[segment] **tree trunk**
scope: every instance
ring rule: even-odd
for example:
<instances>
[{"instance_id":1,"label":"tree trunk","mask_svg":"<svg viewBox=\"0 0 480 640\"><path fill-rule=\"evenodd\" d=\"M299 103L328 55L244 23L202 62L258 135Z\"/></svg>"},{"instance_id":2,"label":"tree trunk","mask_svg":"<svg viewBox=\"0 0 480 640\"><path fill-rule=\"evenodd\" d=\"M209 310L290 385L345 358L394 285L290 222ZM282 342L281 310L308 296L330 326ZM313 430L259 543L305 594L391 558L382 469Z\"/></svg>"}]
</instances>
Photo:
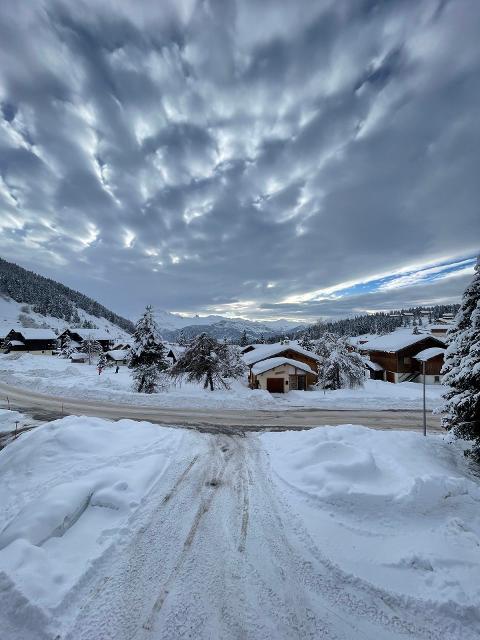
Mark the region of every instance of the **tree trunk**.
<instances>
[{"instance_id":1,"label":"tree trunk","mask_svg":"<svg viewBox=\"0 0 480 640\"><path fill-rule=\"evenodd\" d=\"M140 393L142 392L145 382L145 376L142 376L140 384L138 391Z\"/></svg>"},{"instance_id":2,"label":"tree trunk","mask_svg":"<svg viewBox=\"0 0 480 640\"><path fill-rule=\"evenodd\" d=\"M210 373L208 374L207 375L207 382L209 383L210 389L212 392L214 389L214 387L212 375Z\"/></svg>"}]
</instances>

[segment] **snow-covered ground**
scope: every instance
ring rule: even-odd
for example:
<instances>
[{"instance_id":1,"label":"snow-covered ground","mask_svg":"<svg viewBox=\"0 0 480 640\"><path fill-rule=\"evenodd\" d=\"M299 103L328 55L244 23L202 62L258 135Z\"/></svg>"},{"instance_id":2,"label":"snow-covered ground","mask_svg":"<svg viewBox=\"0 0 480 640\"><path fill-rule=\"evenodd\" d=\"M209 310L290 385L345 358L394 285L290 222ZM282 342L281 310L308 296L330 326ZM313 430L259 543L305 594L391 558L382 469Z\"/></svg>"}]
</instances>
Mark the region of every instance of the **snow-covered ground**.
<instances>
[{"instance_id":1,"label":"snow-covered ground","mask_svg":"<svg viewBox=\"0 0 480 640\"><path fill-rule=\"evenodd\" d=\"M19 412L12 410L4 409L0 409L0 434L4 433L8 433L12 432L15 428L15 422L23 426L25 422L25 416Z\"/></svg>"},{"instance_id":2,"label":"snow-covered ground","mask_svg":"<svg viewBox=\"0 0 480 640\"><path fill-rule=\"evenodd\" d=\"M77 364L55 356L36 356L28 354L1 354L0 359L0 380L40 392L72 398L113 401L122 403L173 408L274 409L285 409L297 407L335 409L422 409L422 385L414 383L395 384L367 379L364 388L333 391L313 390L305 392L301 391L273 395L263 390L249 390L245 380L232 381L230 390L205 391L202 385L187 383L170 387L168 391L152 395L134 393L131 389L130 371L125 367L121 367L117 375L111 367L107 369L99 376L95 365ZM427 386L427 405L430 410L438 407L441 402L442 386Z\"/></svg>"},{"instance_id":3,"label":"snow-covered ground","mask_svg":"<svg viewBox=\"0 0 480 640\"><path fill-rule=\"evenodd\" d=\"M470 472L460 445L443 437L397 432L382 432L351 426L246 436L202 434L129 421L110 422L96 418L69 417L45 425L24 435L0 452L0 633L1 640L32 640L61 637L66 640L148 638L232 638L279 639L393 640L408 637L418 639L472 640L480 634L480 491L478 481Z\"/></svg>"}]
</instances>

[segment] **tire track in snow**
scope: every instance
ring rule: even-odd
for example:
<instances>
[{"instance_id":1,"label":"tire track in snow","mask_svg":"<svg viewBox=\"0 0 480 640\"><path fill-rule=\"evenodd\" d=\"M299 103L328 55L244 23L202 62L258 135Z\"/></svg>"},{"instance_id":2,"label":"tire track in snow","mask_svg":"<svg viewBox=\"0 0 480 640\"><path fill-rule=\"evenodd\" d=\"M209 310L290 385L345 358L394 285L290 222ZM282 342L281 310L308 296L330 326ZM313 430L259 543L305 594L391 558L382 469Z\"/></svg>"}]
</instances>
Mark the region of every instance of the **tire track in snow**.
<instances>
[{"instance_id":1,"label":"tire track in snow","mask_svg":"<svg viewBox=\"0 0 480 640\"><path fill-rule=\"evenodd\" d=\"M220 470L212 480L208 483L211 488L207 496L203 498L196 512L189 532L183 544L182 552L166 581L155 602L148 618L141 627L147 630L152 630L153 628L155 617L162 607L168 595L171 585L177 578L180 570L185 561L196 534L201 521L204 515L208 512L215 497L221 487L224 475L227 468L234 453L228 449L226 453L224 462Z\"/></svg>"}]
</instances>

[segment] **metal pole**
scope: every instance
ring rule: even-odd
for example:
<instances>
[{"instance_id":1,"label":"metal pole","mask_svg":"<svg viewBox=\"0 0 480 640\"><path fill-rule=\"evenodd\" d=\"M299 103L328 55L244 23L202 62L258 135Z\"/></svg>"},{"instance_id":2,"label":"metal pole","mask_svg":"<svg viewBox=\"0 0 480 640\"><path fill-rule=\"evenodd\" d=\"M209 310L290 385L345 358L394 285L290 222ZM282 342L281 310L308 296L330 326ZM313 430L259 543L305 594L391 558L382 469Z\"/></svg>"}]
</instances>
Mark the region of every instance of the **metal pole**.
<instances>
[{"instance_id":1,"label":"metal pole","mask_svg":"<svg viewBox=\"0 0 480 640\"><path fill-rule=\"evenodd\" d=\"M424 360L422 364L423 380L423 426L424 436L428 435L427 434L426 408L426 394L425 373L425 362Z\"/></svg>"}]
</instances>

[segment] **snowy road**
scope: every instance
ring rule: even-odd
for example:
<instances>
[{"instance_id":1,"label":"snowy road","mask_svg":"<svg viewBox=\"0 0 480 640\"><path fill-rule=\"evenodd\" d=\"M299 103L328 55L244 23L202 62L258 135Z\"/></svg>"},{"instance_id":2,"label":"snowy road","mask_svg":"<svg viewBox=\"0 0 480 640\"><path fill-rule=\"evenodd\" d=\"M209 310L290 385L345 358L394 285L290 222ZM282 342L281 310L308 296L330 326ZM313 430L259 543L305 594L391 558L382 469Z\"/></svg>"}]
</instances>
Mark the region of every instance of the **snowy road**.
<instances>
[{"instance_id":1,"label":"snowy road","mask_svg":"<svg viewBox=\"0 0 480 640\"><path fill-rule=\"evenodd\" d=\"M107 555L69 600L54 613L64 623L52 631L65 640L200 639L349 639L440 638L443 622L425 610L419 618L386 593L378 593L366 583L356 582L332 565L313 542L273 484L267 457L255 435L246 436L198 435L198 447L194 455L175 460L151 491L127 527L113 554Z\"/></svg>"},{"instance_id":2,"label":"snowy road","mask_svg":"<svg viewBox=\"0 0 480 640\"><path fill-rule=\"evenodd\" d=\"M358 424L381 429L422 429L422 415L420 411L408 410L337 410L294 408L279 411L269 410L186 409L182 408L176 409L90 401L43 394L0 382L0 406L18 410L43 420L50 420L66 415L83 415L114 419L127 418L137 420L145 420L159 424L186 426L207 431L220 431L237 428L244 431L266 428L276 429L289 428L307 428L321 425ZM440 417L427 413L427 422L429 431L441 432Z\"/></svg>"}]
</instances>

